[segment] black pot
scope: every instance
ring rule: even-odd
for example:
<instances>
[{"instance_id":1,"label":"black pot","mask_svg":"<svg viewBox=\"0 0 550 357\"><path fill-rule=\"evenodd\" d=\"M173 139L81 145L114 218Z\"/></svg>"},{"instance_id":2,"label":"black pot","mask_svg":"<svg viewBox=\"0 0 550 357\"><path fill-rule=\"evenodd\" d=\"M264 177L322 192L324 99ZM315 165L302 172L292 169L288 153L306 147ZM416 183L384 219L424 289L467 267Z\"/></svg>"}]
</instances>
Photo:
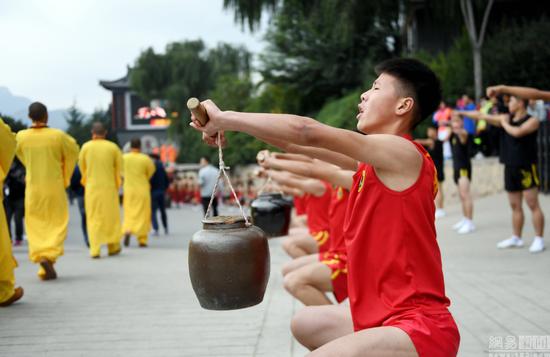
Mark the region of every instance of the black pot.
<instances>
[{"instance_id":1,"label":"black pot","mask_svg":"<svg viewBox=\"0 0 550 357\"><path fill-rule=\"evenodd\" d=\"M268 237L274 237L287 235L290 225L292 204L288 200L284 199L282 195L278 193L265 193L258 196L251 204L251 212L253 223L264 231Z\"/></svg>"},{"instance_id":2,"label":"black pot","mask_svg":"<svg viewBox=\"0 0 550 357\"><path fill-rule=\"evenodd\" d=\"M223 216L218 216L203 220L203 229L194 234L189 245L189 272L193 288L201 306L206 309L213 310L228 310L244 308L260 303L263 299L270 272L270 260L269 249L265 233L256 226L246 226L243 217Z\"/></svg>"}]
</instances>

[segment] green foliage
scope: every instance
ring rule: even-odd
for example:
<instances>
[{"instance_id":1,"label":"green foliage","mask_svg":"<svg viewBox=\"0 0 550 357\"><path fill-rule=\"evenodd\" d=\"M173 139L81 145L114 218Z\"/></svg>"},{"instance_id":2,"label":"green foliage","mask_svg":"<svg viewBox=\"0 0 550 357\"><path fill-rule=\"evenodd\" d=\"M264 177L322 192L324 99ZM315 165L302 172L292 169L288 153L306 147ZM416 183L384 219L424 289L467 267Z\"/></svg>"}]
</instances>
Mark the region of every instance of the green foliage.
<instances>
[{"instance_id":1,"label":"green foliage","mask_svg":"<svg viewBox=\"0 0 550 357\"><path fill-rule=\"evenodd\" d=\"M259 27L259 26L263 11L267 11L273 13L280 2L279 0L265 0L261 1L255 0L224 0L224 9L233 9L235 13L235 20L241 23L242 27L246 22L250 30L253 31Z\"/></svg>"},{"instance_id":2,"label":"green foliage","mask_svg":"<svg viewBox=\"0 0 550 357\"><path fill-rule=\"evenodd\" d=\"M271 84L267 83L261 87L260 94L250 99L248 106L244 110L250 112L285 113L297 113L300 105L300 96L298 92L288 86L280 84Z\"/></svg>"},{"instance_id":3,"label":"green foliage","mask_svg":"<svg viewBox=\"0 0 550 357\"><path fill-rule=\"evenodd\" d=\"M73 137L81 147L86 142L91 139L91 130L93 122L101 122L108 130L111 126L111 109L109 108L105 111L97 109L88 117L73 104L68 110L65 116L68 126L67 133ZM108 131L107 135L107 139L117 143L116 138L114 134Z\"/></svg>"},{"instance_id":4,"label":"green foliage","mask_svg":"<svg viewBox=\"0 0 550 357\"><path fill-rule=\"evenodd\" d=\"M65 118L68 125L67 132L70 135L75 139L80 146L85 142L90 139L90 128L87 124L86 118L85 114L78 109L74 103L67 111Z\"/></svg>"},{"instance_id":5,"label":"green foliage","mask_svg":"<svg viewBox=\"0 0 550 357\"><path fill-rule=\"evenodd\" d=\"M550 38L550 23L545 16L536 21L525 23L503 23L500 30L487 38L483 53L484 85L504 84L526 86L546 89L550 88L550 47L545 44L544 39Z\"/></svg>"},{"instance_id":6,"label":"green foliage","mask_svg":"<svg viewBox=\"0 0 550 357\"><path fill-rule=\"evenodd\" d=\"M451 104L464 93L472 95L474 91L473 84L473 65L471 45L466 30L462 35L456 39L450 50L446 53L441 52L435 55L431 55L425 52L420 52L415 55L418 59L429 65L432 70L437 74L441 82L443 99Z\"/></svg>"},{"instance_id":7,"label":"green foliage","mask_svg":"<svg viewBox=\"0 0 550 357\"><path fill-rule=\"evenodd\" d=\"M357 106L360 100L361 91L357 90L350 93L341 98L329 101L322 107L317 117L318 120L326 124L334 127L343 128L351 130L355 130L357 123L356 116L358 112Z\"/></svg>"},{"instance_id":8,"label":"green foliage","mask_svg":"<svg viewBox=\"0 0 550 357\"><path fill-rule=\"evenodd\" d=\"M250 78L251 66L251 54L243 46L234 46L223 43L212 49L208 49L201 40L193 41L176 42L168 44L164 54L157 54L150 48L144 51L137 59L130 78L132 88L143 98L147 100L156 99L164 99L168 101L168 111L179 113L179 117L172 121L169 134L180 146L180 154L177 161L190 162L197 162L202 155L215 159L217 154L215 150L204 145L201 140L201 135L188 126L189 120L189 113L185 103L189 97L197 97L201 99L212 97L222 109L241 110L246 106L253 89Z\"/></svg>"},{"instance_id":9,"label":"green foliage","mask_svg":"<svg viewBox=\"0 0 550 357\"><path fill-rule=\"evenodd\" d=\"M219 77L215 87L208 95L220 108L223 108L238 111L243 111L248 104L253 90L252 82L249 77L239 78L238 76L229 74L227 75L223 75Z\"/></svg>"},{"instance_id":10,"label":"green foliage","mask_svg":"<svg viewBox=\"0 0 550 357\"><path fill-rule=\"evenodd\" d=\"M491 36L487 37L483 50L483 78L484 86L503 83L512 85L529 86L540 88L550 88L550 48L541 44L541 38L550 38L550 22L544 17L539 20L525 23L504 22L499 29L494 29ZM465 93L472 95L474 91L472 48L467 34L465 30L462 35L456 39L453 45L447 53L440 53L433 55L423 52L415 54L417 58L428 64L440 78L442 84L443 96L452 105L456 99Z\"/></svg>"},{"instance_id":11,"label":"green foliage","mask_svg":"<svg viewBox=\"0 0 550 357\"><path fill-rule=\"evenodd\" d=\"M15 133L19 131L27 128L27 127L23 122L12 117L7 115L4 115L0 113L0 118L3 119L4 123L8 125L12 131L13 132Z\"/></svg>"},{"instance_id":12,"label":"green foliage","mask_svg":"<svg viewBox=\"0 0 550 357\"><path fill-rule=\"evenodd\" d=\"M367 58L374 62L385 59L396 53L399 36L395 22L398 7L395 1L380 2L354 2L335 0L304 2L287 0L278 12L266 36L268 44L265 54L261 55L261 73L266 82L286 86L299 93L300 103L297 114L316 113L328 98L338 97L364 83L363 68ZM387 44L389 38L393 39L394 46L393 51Z\"/></svg>"}]
</instances>

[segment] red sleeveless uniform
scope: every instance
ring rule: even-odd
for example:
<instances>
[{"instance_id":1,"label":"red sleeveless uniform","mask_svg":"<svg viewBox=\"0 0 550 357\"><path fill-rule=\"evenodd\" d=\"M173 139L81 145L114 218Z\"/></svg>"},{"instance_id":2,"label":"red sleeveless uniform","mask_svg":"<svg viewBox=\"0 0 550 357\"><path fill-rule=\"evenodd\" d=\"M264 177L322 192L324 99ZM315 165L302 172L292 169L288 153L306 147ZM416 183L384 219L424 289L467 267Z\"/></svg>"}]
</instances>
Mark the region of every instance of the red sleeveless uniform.
<instances>
[{"instance_id":1,"label":"red sleeveless uniform","mask_svg":"<svg viewBox=\"0 0 550 357\"><path fill-rule=\"evenodd\" d=\"M305 195L303 196L299 196L295 195L294 197L293 195L293 199L295 210L295 214L298 216L306 214L306 204Z\"/></svg>"},{"instance_id":2,"label":"red sleeveless uniform","mask_svg":"<svg viewBox=\"0 0 550 357\"><path fill-rule=\"evenodd\" d=\"M450 302L445 293L440 251L436 239L436 231L434 223L434 199L437 192L437 177L434 165L428 154L421 145L414 143L423 156L423 162L418 179L412 186L401 192L392 191L381 182L372 166L362 163L355 174L346 214L345 233L348 261L348 289L353 322L355 331L374 327L391 326L401 328L409 335L420 356L441 357L455 356L458 350L460 336L455 323L447 308Z\"/></svg>"},{"instance_id":3,"label":"red sleeveless uniform","mask_svg":"<svg viewBox=\"0 0 550 357\"><path fill-rule=\"evenodd\" d=\"M319 252L324 252L328 250L329 246L329 231L330 229L329 210L331 199L331 192L332 190L331 185L326 182L322 181L325 186L325 193L321 196L315 196L311 194L307 194L307 208L306 206L307 221L309 232L317 242L319 248Z\"/></svg>"},{"instance_id":4,"label":"red sleeveless uniform","mask_svg":"<svg viewBox=\"0 0 550 357\"><path fill-rule=\"evenodd\" d=\"M344 222L349 194L349 191L338 185L332 192L331 204L329 209L330 229L329 233L330 237L330 243L328 251L319 254L319 260L330 268L332 272L331 276L331 280L333 288L333 293L338 303L346 299L348 295L347 290L347 260L344 233Z\"/></svg>"}]
</instances>

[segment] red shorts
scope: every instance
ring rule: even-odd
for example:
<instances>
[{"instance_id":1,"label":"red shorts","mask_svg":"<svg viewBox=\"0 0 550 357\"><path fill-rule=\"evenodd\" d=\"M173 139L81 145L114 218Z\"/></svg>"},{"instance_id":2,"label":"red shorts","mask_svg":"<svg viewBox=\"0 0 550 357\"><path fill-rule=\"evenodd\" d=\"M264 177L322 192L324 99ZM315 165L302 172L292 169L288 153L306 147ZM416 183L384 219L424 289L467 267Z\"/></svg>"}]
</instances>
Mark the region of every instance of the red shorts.
<instances>
[{"instance_id":1,"label":"red shorts","mask_svg":"<svg viewBox=\"0 0 550 357\"><path fill-rule=\"evenodd\" d=\"M316 232L311 232L311 234L317 243L319 249L319 253L322 253L328 251L330 243L329 238L329 232L327 231L320 231Z\"/></svg>"},{"instance_id":2,"label":"red shorts","mask_svg":"<svg viewBox=\"0 0 550 357\"><path fill-rule=\"evenodd\" d=\"M330 268L332 272L331 277L332 284L333 288L333 293L338 303L340 303L345 300L348 296L347 281L347 256L344 254L331 251L328 251L323 253L319 253L319 260Z\"/></svg>"},{"instance_id":3,"label":"red shorts","mask_svg":"<svg viewBox=\"0 0 550 357\"><path fill-rule=\"evenodd\" d=\"M415 310L399 314L391 317L383 322L381 326L391 326L399 328L408 334L412 341L420 357L447 357L456 356L458 351L460 341L460 337L458 329L452 316L449 311L445 309L437 312L428 312L420 310Z\"/></svg>"}]
</instances>

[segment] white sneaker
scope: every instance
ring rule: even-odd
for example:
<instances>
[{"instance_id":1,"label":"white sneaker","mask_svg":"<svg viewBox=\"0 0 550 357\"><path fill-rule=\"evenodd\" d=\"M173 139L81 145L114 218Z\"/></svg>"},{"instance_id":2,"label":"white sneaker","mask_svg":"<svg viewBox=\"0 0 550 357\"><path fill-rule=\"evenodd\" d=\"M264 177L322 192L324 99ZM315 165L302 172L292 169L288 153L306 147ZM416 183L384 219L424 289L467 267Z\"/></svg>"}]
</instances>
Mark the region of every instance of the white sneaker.
<instances>
[{"instance_id":1,"label":"white sneaker","mask_svg":"<svg viewBox=\"0 0 550 357\"><path fill-rule=\"evenodd\" d=\"M511 237L511 238L501 241L497 244L497 248L502 249L508 248L523 247L524 243L523 240L515 236Z\"/></svg>"},{"instance_id":2,"label":"white sneaker","mask_svg":"<svg viewBox=\"0 0 550 357\"><path fill-rule=\"evenodd\" d=\"M458 234L467 234L472 232L475 230L475 226L472 221L466 219L464 223L457 231Z\"/></svg>"},{"instance_id":3,"label":"white sneaker","mask_svg":"<svg viewBox=\"0 0 550 357\"><path fill-rule=\"evenodd\" d=\"M439 218L446 216L446 212L442 209L436 209L435 213L435 217L436 219Z\"/></svg>"},{"instance_id":4,"label":"white sneaker","mask_svg":"<svg viewBox=\"0 0 550 357\"><path fill-rule=\"evenodd\" d=\"M459 222L455 223L452 227L453 230L457 230L461 228L464 224L466 221L465 217L464 219L463 217Z\"/></svg>"},{"instance_id":5,"label":"white sneaker","mask_svg":"<svg viewBox=\"0 0 550 357\"><path fill-rule=\"evenodd\" d=\"M537 253L542 252L545 248L544 244L543 239L539 237L535 237L529 249L529 252L532 253Z\"/></svg>"}]
</instances>

